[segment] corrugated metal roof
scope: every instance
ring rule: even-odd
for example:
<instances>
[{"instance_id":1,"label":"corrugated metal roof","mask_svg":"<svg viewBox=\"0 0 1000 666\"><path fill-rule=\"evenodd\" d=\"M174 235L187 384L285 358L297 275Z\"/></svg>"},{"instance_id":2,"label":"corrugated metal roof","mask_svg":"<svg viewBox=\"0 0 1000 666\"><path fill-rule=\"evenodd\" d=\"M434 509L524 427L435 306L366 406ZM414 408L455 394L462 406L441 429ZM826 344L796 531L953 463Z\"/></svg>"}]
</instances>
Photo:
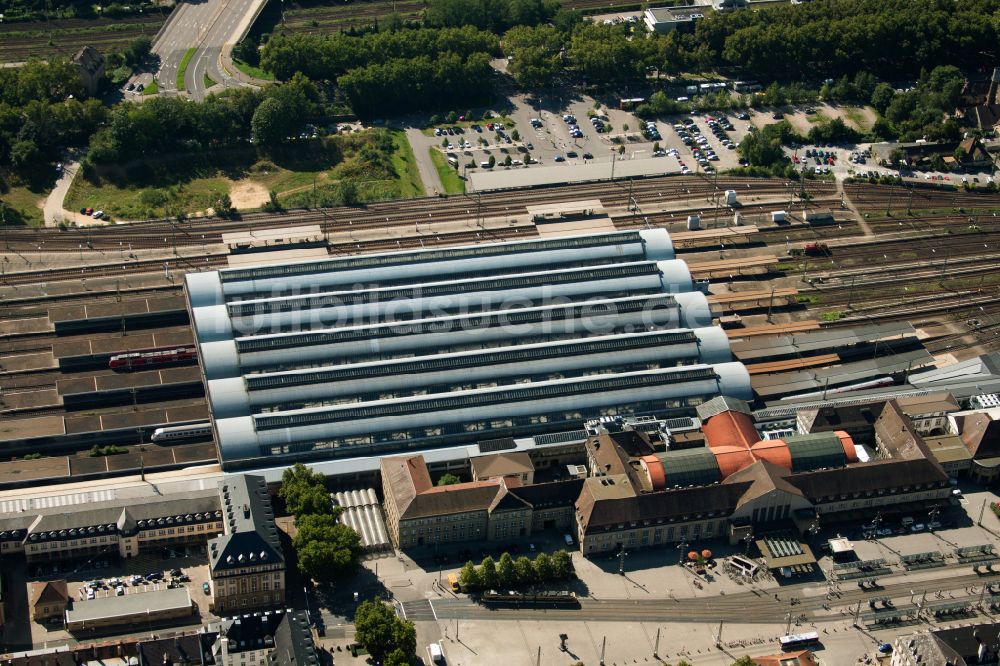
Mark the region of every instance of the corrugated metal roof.
<instances>
[{"instance_id":1,"label":"corrugated metal roof","mask_svg":"<svg viewBox=\"0 0 1000 666\"><path fill-rule=\"evenodd\" d=\"M892 322L894 323L853 327L845 329L827 329L775 336L755 336L731 341L731 345L734 355L742 361L748 361L775 356L794 356L802 353L835 348L869 342L890 337L900 337L915 336L915 330L912 325L906 322Z\"/></svg>"}]
</instances>

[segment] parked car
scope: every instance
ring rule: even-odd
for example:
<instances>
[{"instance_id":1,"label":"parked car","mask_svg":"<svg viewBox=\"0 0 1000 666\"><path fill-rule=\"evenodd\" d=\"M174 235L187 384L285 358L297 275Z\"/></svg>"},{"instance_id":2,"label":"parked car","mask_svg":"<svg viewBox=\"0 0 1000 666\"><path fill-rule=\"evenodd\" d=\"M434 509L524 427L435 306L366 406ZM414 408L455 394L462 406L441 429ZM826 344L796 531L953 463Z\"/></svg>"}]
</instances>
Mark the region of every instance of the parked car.
<instances>
[{"instance_id":1,"label":"parked car","mask_svg":"<svg viewBox=\"0 0 1000 666\"><path fill-rule=\"evenodd\" d=\"M210 594L210 586L208 582L204 582L202 587L203 591L206 595Z\"/></svg>"}]
</instances>

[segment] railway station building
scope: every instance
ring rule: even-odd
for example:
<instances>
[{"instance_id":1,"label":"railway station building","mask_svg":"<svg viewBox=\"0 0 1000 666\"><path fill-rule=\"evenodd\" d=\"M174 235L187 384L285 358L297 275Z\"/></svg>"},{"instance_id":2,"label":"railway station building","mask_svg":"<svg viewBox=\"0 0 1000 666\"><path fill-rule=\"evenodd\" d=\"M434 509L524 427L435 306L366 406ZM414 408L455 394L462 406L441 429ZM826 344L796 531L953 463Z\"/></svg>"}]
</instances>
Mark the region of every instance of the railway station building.
<instances>
[{"instance_id":1,"label":"railway station building","mask_svg":"<svg viewBox=\"0 0 1000 666\"><path fill-rule=\"evenodd\" d=\"M186 277L187 302L202 365L220 458L225 469L276 468L293 463L371 459L377 471L379 457L454 448L464 460L466 445L579 431L584 421L602 416L651 414L661 418L691 414L697 405L720 394L751 399L749 376L742 364L732 360L727 335L713 324L709 304L662 228L363 255L190 274Z\"/></svg>"}]
</instances>

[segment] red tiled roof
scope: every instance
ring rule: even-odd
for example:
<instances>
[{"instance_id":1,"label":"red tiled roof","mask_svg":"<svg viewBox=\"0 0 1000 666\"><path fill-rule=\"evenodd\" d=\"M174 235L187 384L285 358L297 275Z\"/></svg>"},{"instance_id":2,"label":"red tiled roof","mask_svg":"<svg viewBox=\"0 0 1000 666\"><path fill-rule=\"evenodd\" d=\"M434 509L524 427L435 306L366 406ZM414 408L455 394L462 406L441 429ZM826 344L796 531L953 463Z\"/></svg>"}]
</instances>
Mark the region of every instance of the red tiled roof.
<instances>
[{"instance_id":1,"label":"red tiled roof","mask_svg":"<svg viewBox=\"0 0 1000 666\"><path fill-rule=\"evenodd\" d=\"M752 419L749 415L733 411L725 411L714 416L703 424L702 429L705 435L707 445L711 448L726 446L735 446L747 449L755 443L760 440L760 436L754 427Z\"/></svg>"}]
</instances>

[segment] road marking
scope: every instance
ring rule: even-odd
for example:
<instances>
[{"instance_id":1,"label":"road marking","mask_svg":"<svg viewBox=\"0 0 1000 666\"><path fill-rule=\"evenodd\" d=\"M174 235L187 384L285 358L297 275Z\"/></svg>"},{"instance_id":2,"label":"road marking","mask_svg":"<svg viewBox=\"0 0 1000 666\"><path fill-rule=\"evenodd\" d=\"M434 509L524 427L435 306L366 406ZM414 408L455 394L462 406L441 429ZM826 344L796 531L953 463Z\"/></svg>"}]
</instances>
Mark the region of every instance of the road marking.
<instances>
[{"instance_id":1,"label":"road marking","mask_svg":"<svg viewBox=\"0 0 1000 666\"><path fill-rule=\"evenodd\" d=\"M439 620L438 619L436 612L433 605L432 600L428 599L427 602L432 612L435 621Z\"/></svg>"}]
</instances>

